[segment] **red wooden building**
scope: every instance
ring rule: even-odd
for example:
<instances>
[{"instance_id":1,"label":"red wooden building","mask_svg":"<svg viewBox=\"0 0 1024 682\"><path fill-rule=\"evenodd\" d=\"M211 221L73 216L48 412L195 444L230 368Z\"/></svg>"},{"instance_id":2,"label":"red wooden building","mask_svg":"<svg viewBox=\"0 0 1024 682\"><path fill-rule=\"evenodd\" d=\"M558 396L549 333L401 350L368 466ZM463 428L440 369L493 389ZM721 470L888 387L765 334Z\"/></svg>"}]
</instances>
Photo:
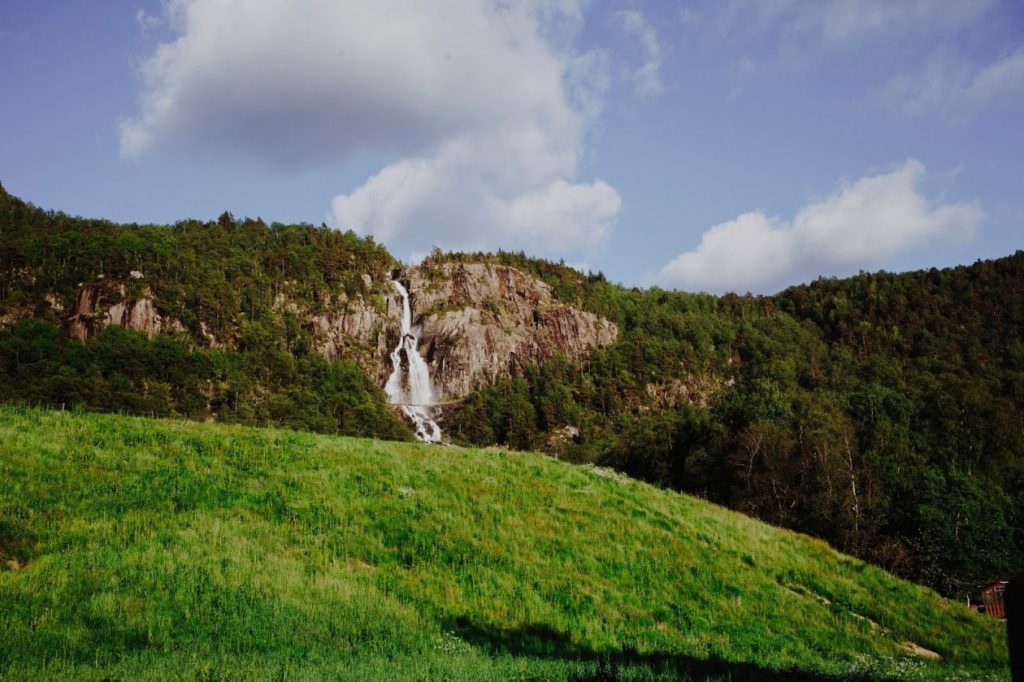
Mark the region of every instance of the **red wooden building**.
<instances>
[{"instance_id":1,"label":"red wooden building","mask_svg":"<svg viewBox=\"0 0 1024 682\"><path fill-rule=\"evenodd\" d=\"M999 580L987 584L981 587L982 602L985 613L995 618L1002 619L1006 618L1004 595L1008 581L1004 580Z\"/></svg>"}]
</instances>

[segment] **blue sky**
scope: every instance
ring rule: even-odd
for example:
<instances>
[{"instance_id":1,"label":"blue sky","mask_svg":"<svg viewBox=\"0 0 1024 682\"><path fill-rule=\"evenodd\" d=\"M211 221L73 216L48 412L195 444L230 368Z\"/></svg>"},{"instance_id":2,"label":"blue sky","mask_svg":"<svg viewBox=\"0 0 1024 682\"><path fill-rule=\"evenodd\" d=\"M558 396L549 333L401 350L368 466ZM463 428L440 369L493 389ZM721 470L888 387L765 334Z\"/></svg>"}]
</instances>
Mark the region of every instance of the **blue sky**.
<instances>
[{"instance_id":1,"label":"blue sky","mask_svg":"<svg viewBox=\"0 0 1024 682\"><path fill-rule=\"evenodd\" d=\"M222 211L269 220L315 222L373 234L402 259L415 259L435 245L456 249L517 249L604 272L616 282L693 290L768 292L822 275L949 265L1008 254L1024 246L1024 5L1008 0L729 0L698 2L531 0L511 3L482 0L191 0L107 2L0 0L0 76L5 95L0 111L0 180L9 191L46 208L128 222L171 222L186 217L213 218Z\"/></svg>"}]
</instances>

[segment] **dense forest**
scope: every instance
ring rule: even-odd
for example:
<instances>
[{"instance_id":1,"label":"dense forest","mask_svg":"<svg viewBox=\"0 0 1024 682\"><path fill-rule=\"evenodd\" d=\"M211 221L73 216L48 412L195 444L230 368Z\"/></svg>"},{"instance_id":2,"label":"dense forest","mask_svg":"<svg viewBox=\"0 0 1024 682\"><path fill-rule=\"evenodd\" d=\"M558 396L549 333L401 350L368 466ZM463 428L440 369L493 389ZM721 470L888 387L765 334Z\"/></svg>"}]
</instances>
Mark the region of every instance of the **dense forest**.
<instances>
[{"instance_id":1,"label":"dense forest","mask_svg":"<svg viewBox=\"0 0 1024 682\"><path fill-rule=\"evenodd\" d=\"M479 387L447 415L446 430L456 442L543 450L563 459L609 466L666 487L691 492L774 523L822 537L837 547L956 597L972 593L978 583L1006 575L1024 562L1024 253L966 267L901 274L865 273L846 279L823 279L769 296L721 296L625 288L557 264L516 254L435 254L423 266L450 260L489 261L519 268L550 284L556 298L608 318L620 326L619 340L578 364L557 357L514 378ZM281 225L223 215L215 222L184 221L168 227L119 225L40 210L0 191L0 324L0 393L0 400L179 416L408 439L410 430L389 410L382 393L352 361L323 359L311 350L309 331L295 315L272 304L282 290L315 309L327 294L377 298L395 259L372 240L309 225ZM69 306L80 283L104 276L128 281L131 270L141 270L161 312L182 321L185 332L152 337L110 327L86 344L67 338L50 296ZM219 349L202 344L205 333L231 341Z\"/></svg>"}]
</instances>

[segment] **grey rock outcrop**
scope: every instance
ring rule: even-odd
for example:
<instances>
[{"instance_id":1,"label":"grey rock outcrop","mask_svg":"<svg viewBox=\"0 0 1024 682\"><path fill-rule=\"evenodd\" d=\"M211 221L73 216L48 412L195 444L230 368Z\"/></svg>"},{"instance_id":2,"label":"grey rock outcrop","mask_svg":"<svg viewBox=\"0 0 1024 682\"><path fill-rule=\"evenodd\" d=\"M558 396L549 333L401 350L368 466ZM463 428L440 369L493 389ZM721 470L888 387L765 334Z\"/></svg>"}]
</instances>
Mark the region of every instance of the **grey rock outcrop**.
<instances>
[{"instance_id":1,"label":"grey rock outcrop","mask_svg":"<svg viewBox=\"0 0 1024 682\"><path fill-rule=\"evenodd\" d=\"M619 332L614 324L595 315L556 301L548 285L513 267L480 263L450 263L428 268L412 267L397 273L409 290L413 325L420 327L420 352L427 362L439 401L463 397L477 387L519 373L529 364L542 362L561 352L570 360L581 360L596 348L613 343ZM389 286L385 297L320 293L313 302L281 293L271 303L277 313L297 316L312 334L315 351L330 359L349 359L359 364L380 387L384 385L392 370L390 353L399 341L401 300ZM104 280L79 286L75 302L63 317L66 331L73 338L87 341L106 326L120 326L150 335L188 331L178 320L161 316L148 285ZM215 338L202 322L194 333L197 342L208 347L231 347L233 340Z\"/></svg>"},{"instance_id":2,"label":"grey rock outcrop","mask_svg":"<svg viewBox=\"0 0 1024 682\"><path fill-rule=\"evenodd\" d=\"M402 280L408 280L414 321L422 327L420 350L429 364L436 391L442 400L465 396L477 386L520 373L525 366L545 361L559 352L571 360L582 359L596 348L614 343L618 333L616 324L592 314L555 301L548 285L512 267L479 263L450 263L428 269L412 268L402 273Z\"/></svg>"},{"instance_id":3,"label":"grey rock outcrop","mask_svg":"<svg viewBox=\"0 0 1024 682\"><path fill-rule=\"evenodd\" d=\"M398 337L399 321L396 303L388 299L387 310L382 312L359 297L326 306L334 310L312 317L309 327L314 336L317 351L329 359L350 358L357 362L380 386L384 385L391 370L389 354Z\"/></svg>"},{"instance_id":4,"label":"grey rock outcrop","mask_svg":"<svg viewBox=\"0 0 1024 682\"><path fill-rule=\"evenodd\" d=\"M119 326L144 333L151 337L162 332L182 332L185 328L176 320L165 320L157 311L147 289L138 297L131 297L123 284L102 283L98 284L84 284L79 287L74 305L65 321L68 335L85 342L107 326Z\"/></svg>"}]
</instances>

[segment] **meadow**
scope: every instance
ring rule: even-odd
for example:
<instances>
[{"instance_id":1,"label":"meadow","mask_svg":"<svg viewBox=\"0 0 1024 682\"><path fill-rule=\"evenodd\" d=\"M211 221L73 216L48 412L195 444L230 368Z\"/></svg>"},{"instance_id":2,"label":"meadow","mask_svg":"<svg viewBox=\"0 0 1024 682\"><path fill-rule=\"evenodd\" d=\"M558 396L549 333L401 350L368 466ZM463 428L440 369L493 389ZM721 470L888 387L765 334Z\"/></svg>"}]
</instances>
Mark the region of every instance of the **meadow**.
<instances>
[{"instance_id":1,"label":"meadow","mask_svg":"<svg viewBox=\"0 0 1024 682\"><path fill-rule=\"evenodd\" d=\"M573 465L539 454L357 439L271 429L0 406L0 675L6 679L391 680L655 680L1008 679L1004 625L835 550L821 541L765 524L700 499L649 486L604 469Z\"/></svg>"}]
</instances>

